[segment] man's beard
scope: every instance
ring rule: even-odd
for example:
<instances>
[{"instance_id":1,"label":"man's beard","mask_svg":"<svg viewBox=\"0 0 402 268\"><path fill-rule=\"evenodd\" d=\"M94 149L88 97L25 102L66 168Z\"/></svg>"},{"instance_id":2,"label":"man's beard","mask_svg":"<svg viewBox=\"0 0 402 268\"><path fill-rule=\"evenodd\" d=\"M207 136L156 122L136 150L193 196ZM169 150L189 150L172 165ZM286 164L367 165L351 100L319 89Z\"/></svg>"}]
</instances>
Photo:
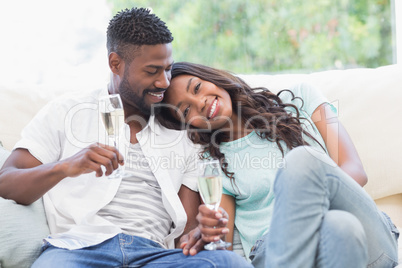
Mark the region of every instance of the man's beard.
<instances>
[{"instance_id":1,"label":"man's beard","mask_svg":"<svg viewBox=\"0 0 402 268\"><path fill-rule=\"evenodd\" d=\"M155 115L159 113L162 109L157 105L151 105L151 106L146 104L145 99L146 94L152 90L144 90L142 96L139 95L131 89L130 85L126 77L124 77L121 82L119 86L119 92L122 97L131 105L134 105L142 114L147 116L152 115L150 114Z\"/></svg>"}]
</instances>

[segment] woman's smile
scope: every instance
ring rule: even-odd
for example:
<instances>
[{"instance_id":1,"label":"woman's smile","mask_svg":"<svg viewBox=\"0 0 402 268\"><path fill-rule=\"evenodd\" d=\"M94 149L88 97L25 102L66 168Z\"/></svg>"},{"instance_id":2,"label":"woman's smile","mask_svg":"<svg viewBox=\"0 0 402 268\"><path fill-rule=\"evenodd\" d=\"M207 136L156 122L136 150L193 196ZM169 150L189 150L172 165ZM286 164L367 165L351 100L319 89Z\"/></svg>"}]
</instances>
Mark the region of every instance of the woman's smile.
<instances>
[{"instance_id":1,"label":"woman's smile","mask_svg":"<svg viewBox=\"0 0 402 268\"><path fill-rule=\"evenodd\" d=\"M208 110L209 111L208 113L208 117L206 118L211 119L213 118L218 114L219 110L219 102L218 98L215 98Z\"/></svg>"}]
</instances>

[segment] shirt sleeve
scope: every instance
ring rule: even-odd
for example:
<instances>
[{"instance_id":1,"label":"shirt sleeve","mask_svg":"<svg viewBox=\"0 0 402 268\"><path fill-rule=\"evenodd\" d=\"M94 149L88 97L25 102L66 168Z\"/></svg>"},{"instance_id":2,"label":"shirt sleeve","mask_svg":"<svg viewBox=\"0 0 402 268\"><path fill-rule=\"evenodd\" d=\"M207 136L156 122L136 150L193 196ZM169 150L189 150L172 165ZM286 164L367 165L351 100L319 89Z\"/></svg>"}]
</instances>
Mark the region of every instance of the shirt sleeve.
<instances>
[{"instance_id":1,"label":"shirt sleeve","mask_svg":"<svg viewBox=\"0 0 402 268\"><path fill-rule=\"evenodd\" d=\"M201 148L198 144L193 144L189 139L188 142L188 152L187 150L188 155L186 165L185 175L184 173L183 178L182 184L194 191L198 192L198 188L197 167L197 162L199 158L199 153Z\"/></svg>"},{"instance_id":2,"label":"shirt sleeve","mask_svg":"<svg viewBox=\"0 0 402 268\"><path fill-rule=\"evenodd\" d=\"M34 157L44 164L56 161L58 160L61 154L60 135L64 121L60 114L60 110L56 102L50 102L40 110L22 131L21 135L22 139L18 141L14 147L14 149L21 148L27 149Z\"/></svg>"},{"instance_id":3,"label":"shirt sleeve","mask_svg":"<svg viewBox=\"0 0 402 268\"><path fill-rule=\"evenodd\" d=\"M300 97L303 101L303 106L300 108L303 110L311 117L311 116L318 107L322 104L326 103L330 104L327 99L318 89L311 85L306 83L301 83L294 86L293 86L292 90L295 95L296 96ZM335 107L331 105L331 107L335 108Z\"/></svg>"},{"instance_id":4,"label":"shirt sleeve","mask_svg":"<svg viewBox=\"0 0 402 268\"><path fill-rule=\"evenodd\" d=\"M281 99L286 103L292 103L296 105L300 109L306 112L310 117L317 108L322 104L326 103L330 104L327 99L318 89L311 85L307 83L300 83L290 87L290 91L293 93L295 98L292 98L291 94L284 92L280 95ZM335 109L335 107L331 105L332 108Z\"/></svg>"},{"instance_id":5,"label":"shirt sleeve","mask_svg":"<svg viewBox=\"0 0 402 268\"><path fill-rule=\"evenodd\" d=\"M225 188L223 188L223 194L235 197L236 196ZM225 177L224 179L226 179Z\"/></svg>"}]
</instances>

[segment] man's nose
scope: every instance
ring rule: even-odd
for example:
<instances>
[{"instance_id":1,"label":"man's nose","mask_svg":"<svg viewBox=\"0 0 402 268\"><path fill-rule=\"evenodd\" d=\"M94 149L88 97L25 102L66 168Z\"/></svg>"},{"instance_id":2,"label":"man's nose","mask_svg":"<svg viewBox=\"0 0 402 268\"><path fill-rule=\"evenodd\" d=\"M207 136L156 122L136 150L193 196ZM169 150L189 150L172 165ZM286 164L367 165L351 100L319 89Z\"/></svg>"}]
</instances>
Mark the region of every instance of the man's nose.
<instances>
[{"instance_id":1,"label":"man's nose","mask_svg":"<svg viewBox=\"0 0 402 268\"><path fill-rule=\"evenodd\" d=\"M162 72L159 76L155 82L155 86L156 88L160 88L165 89L169 87L170 83L170 73L166 72Z\"/></svg>"}]
</instances>

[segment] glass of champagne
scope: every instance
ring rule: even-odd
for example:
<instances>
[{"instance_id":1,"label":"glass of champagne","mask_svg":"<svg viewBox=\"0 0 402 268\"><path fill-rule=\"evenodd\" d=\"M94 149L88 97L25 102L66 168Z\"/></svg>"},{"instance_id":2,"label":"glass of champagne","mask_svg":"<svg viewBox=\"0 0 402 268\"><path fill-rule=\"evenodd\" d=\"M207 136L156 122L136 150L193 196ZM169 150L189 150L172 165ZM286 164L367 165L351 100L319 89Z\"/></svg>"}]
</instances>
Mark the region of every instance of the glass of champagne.
<instances>
[{"instance_id":1,"label":"glass of champagne","mask_svg":"<svg viewBox=\"0 0 402 268\"><path fill-rule=\"evenodd\" d=\"M123 128L124 124L124 112L122 102L119 94L111 94L106 96L100 97L98 101L100 115L108 136L109 140L112 141L112 145L120 151L119 144L119 133ZM119 178L123 177L124 173L124 168L119 165L118 169L113 172L108 178L113 179Z\"/></svg>"},{"instance_id":2,"label":"glass of champagne","mask_svg":"<svg viewBox=\"0 0 402 268\"><path fill-rule=\"evenodd\" d=\"M200 160L198 163L198 184L199 192L204 203L210 210L218 211L219 206L221 201L222 193L222 172L219 160ZM232 244L221 240L218 241L212 242L203 247L207 250L225 249Z\"/></svg>"}]
</instances>

